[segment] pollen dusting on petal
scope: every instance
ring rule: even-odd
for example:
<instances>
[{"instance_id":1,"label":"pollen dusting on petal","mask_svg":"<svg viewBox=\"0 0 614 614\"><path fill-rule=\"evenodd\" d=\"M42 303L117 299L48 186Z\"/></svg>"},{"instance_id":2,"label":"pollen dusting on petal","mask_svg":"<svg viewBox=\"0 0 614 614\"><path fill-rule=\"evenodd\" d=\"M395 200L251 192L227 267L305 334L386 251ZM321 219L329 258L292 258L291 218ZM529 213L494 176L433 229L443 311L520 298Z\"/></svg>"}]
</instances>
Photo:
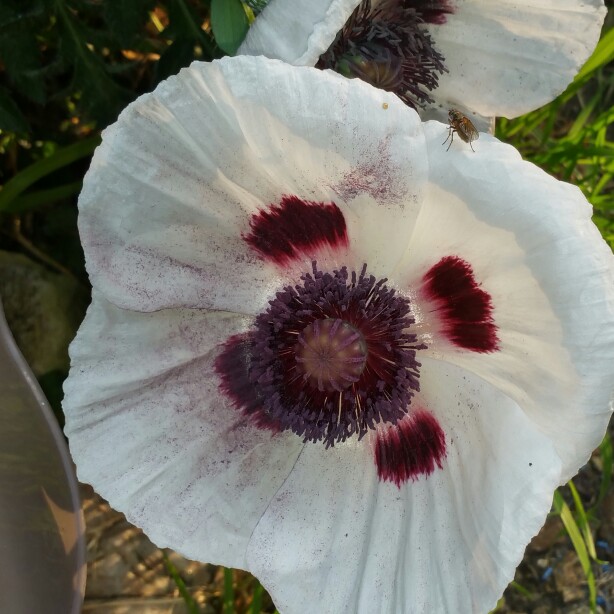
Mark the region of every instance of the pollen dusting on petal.
<instances>
[{"instance_id":1,"label":"pollen dusting on petal","mask_svg":"<svg viewBox=\"0 0 614 614\"><path fill-rule=\"evenodd\" d=\"M410 480L415 481L422 475L427 476L433 473L437 467L443 469L442 461L446 455L446 444L445 435L437 419L430 413L422 408L411 412L394 426L387 426L378 430L375 446L375 458L379 480L395 483L398 487Z\"/></svg>"},{"instance_id":2,"label":"pollen dusting on petal","mask_svg":"<svg viewBox=\"0 0 614 614\"><path fill-rule=\"evenodd\" d=\"M423 276L423 290L427 297L438 305L438 313L442 321L442 331L451 343L461 348L481 353L493 352L499 349L499 341L493 317L493 305L491 296L479 286L470 264L457 256L445 256Z\"/></svg>"},{"instance_id":3,"label":"pollen dusting on petal","mask_svg":"<svg viewBox=\"0 0 614 614\"><path fill-rule=\"evenodd\" d=\"M283 267L293 260L302 258L305 251L318 249L322 247L339 248L348 246L348 239L345 219L339 207L334 202L324 203L304 200L294 195L284 195L279 205L275 205L254 215L250 221L251 232L242 238L262 257Z\"/></svg>"},{"instance_id":4,"label":"pollen dusting on petal","mask_svg":"<svg viewBox=\"0 0 614 614\"><path fill-rule=\"evenodd\" d=\"M269 430L276 434L281 430L279 424L265 413L263 409L263 401L257 387L248 377L248 370L253 344L250 334L241 334L230 337L224 344L215 362L215 369L221 380L220 388L231 401L234 406L256 427Z\"/></svg>"},{"instance_id":5,"label":"pollen dusting on petal","mask_svg":"<svg viewBox=\"0 0 614 614\"><path fill-rule=\"evenodd\" d=\"M362 161L356 166L343 175L341 179L330 187L344 200L349 201L362 194L366 194L370 196L379 204L394 202L402 206L399 196L399 188L398 183L399 171L390 150L390 136L378 143L375 156L373 150L362 156Z\"/></svg>"}]
</instances>

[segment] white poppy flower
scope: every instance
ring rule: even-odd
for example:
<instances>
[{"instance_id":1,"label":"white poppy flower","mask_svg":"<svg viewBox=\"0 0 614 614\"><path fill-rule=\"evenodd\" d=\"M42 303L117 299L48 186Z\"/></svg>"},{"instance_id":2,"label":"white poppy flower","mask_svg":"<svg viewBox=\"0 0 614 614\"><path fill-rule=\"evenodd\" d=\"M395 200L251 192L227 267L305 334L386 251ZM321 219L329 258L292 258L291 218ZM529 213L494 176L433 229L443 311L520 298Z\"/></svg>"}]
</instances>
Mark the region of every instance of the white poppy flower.
<instances>
[{"instance_id":1,"label":"white poppy flower","mask_svg":"<svg viewBox=\"0 0 614 614\"><path fill-rule=\"evenodd\" d=\"M594 49L607 11L602 0L499 0L487 3L478 0L296 0L271 0L255 21L238 53L278 58L295 65L308 65L334 69L346 76L358 76L378 87L395 92L409 104L420 109L424 116L444 119L449 108L459 108L486 118L493 116L515 117L547 103L564 90ZM474 116L481 128L486 124Z\"/></svg>"},{"instance_id":2,"label":"white poppy flower","mask_svg":"<svg viewBox=\"0 0 614 614\"><path fill-rule=\"evenodd\" d=\"M393 94L329 72L246 56L190 66L129 106L104 134L81 193L79 225L94 293L91 307L71 348L72 368L65 386L66 431L79 474L157 543L199 560L248 570L260 579L283 614L485 612L495 604L550 509L553 489L575 473L602 438L610 415L614 344L614 259L590 219L592 210L577 188L554 180L488 134L475 143L476 154L458 138L446 152L447 125L425 123Z\"/></svg>"}]
</instances>

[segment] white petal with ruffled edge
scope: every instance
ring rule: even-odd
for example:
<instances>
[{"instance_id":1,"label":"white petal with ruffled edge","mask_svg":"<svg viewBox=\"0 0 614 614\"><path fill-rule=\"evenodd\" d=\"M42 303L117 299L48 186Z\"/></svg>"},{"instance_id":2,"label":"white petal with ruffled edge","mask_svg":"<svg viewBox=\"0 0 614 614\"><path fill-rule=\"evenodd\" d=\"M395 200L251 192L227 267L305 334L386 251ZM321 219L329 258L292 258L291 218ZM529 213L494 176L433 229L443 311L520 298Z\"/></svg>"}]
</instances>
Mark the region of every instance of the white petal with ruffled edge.
<instances>
[{"instance_id":1,"label":"white petal with ruffled edge","mask_svg":"<svg viewBox=\"0 0 614 614\"><path fill-rule=\"evenodd\" d=\"M545 518L553 488L576 470L603 433L609 414L613 336L612 257L589 220L590 209L576 189L557 183L520 159L516 151L485 135L475 144L476 154L457 138L448 153L442 144L448 129L440 123L417 126L416 115L389 94L339 77L256 58L225 60L205 69L197 65L130 108L124 119L139 128L111 129L91 172L111 182L137 158L139 187L124 195L98 177L90 178L81 204L86 253L95 288L140 310L178 304L216 305L223 287L225 304L257 312L281 279L293 278L295 266L281 272L257 259L243 261L248 218L276 196L281 165L293 192L306 199L337 201L348 221L349 252L323 255L324 266L368 262L370 270L412 294L418 332L426 336L419 402L435 414L446 436L449 451L440 471L401 486L379 481L368 437L326 449L289 434L275 435L245 423L221 392L213 364L219 343L251 326L251 317L183 308L136 314L112 306L98 293L71 351L73 365L66 389L67 430L80 474L160 544L174 547L190 557L249 569L262 579L283 612L411 612L481 611L493 606L520 559L523 548ZM451 255L465 258L492 299L501 350L484 355L455 348L445 339L419 291L422 275L442 257ZM190 141L167 108L184 100L189 107L203 101L205 118L188 134L213 150L231 145L223 158L207 157L195 146L169 172L149 150L130 149L121 132L126 129L134 140L166 118L173 127L158 144L160 158L171 164ZM206 207L180 180L201 171ZM182 257L196 271L208 264L213 274L204 286L203 276L174 266ZM130 260L136 246L154 249L157 261ZM313 93L325 95L332 107L306 105ZM206 129L224 121L229 125L208 143ZM290 110L288 90L306 87ZM229 152L236 147L253 152L237 160ZM274 84L280 96L267 99L266 88ZM139 195L159 181L158 195ZM259 187L243 202L250 180ZM241 266L226 263L238 249ZM145 171L152 162L159 164L151 176ZM119 253L116 269L107 265Z\"/></svg>"},{"instance_id":2,"label":"white petal with ruffled edge","mask_svg":"<svg viewBox=\"0 0 614 614\"><path fill-rule=\"evenodd\" d=\"M591 54L598 41L606 10L602 0L528 0L521 2L514 0L499 0L485 3L481 0L455 0L456 12L447 16L445 24L428 26L438 50L442 53L448 72L440 76L438 86L433 95L439 104L447 108L458 105L486 116L515 117L548 103L565 89Z\"/></svg>"},{"instance_id":3,"label":"white petal with ruffled edge","mask_svg":"<svg viewBox=\"0 0 614 614\"><path fill-rule=\"evenodd\" d=\"M424 354L459 365L479 375L513 399L544 432L551 432L564 466L562 481L572 476L599 443L612 411L611 396L614 374L614 258L590 218L592 210L577 187L559 182L528 162L523 161L516 150L485 134L475 143L476 153L458 139L448 152L441 144L448 130L442 123L430 122L425 125L429 148L430 184L405 261L391 277L404 288L412 289L418 317L417 329L429 347ZM423 275L443 257L452 255L461 257L472 266L477 281L492 298L500 350L488 353L478 353L455 347L441 334L436 311L418 293Z\"/></svg>"},{"instance_id":4,"label":"white petal with ruffled edge","mask_svg":"<svg viewBox=\"0 0 614 614\"><path fill-rule=\"evenodd\" d=\"M294 65L314 66L333 41L336 35L344 26L348 18L362 0L311 0L307 2L295 2L284 0L271 0L257 18L237 52L237 55L263 55L267 57L280 59Z\"/></svg>"},{"instance_id":5,"label":"white petal with ruffled edge","mask_svg":"<svg viewBox=\"0 0 614 614\"><path fill-rule=\"evenodd\" d=\"M254 531L248 553L249 567L271 594L278 609L285 614L301 614L310 610L324 614L360 613L397 614L442 614L452 612L485 612L494 607L522 557L525 546L542 524L551 506L552 492L560 477L560 463L548 433L543 433L513 401L479 378L459 368L427 359L422 367L420 400L437 417L446 435L448 451L442 470L399 487L378 481L369 441L347 442L326 451L316 445L306 445L293 470Z\"/></svg>"},{"instance_id":6,"label":"white petal with ruffled edge","mask_svg":"<svg viewBox=\"0 0 614 614\"><path fill-rule=\"evenodd\" d=\"M534 109L550 101L563 91L593 51L598 41L606 10L602 0L538 0L484 2L480 0L454 0L454 13L447 15L445 24L428 24L435 47L443 56L447 72L440 75L438 87L431 93L436 102L425 109L425 117L444 120L449 108L458 106L473 116L480 129L486 129L488 118L492 116L514 117ZM326 0L311 3L300 0L271 0L268 6L256 19L238 53L281 58L296 65L315 65L320 55L327 50L359 2Z\"/></svg>"},{"instance_id":7,"label":"white petal with ruffled edge","mask_svg":"<svg viewBox=\"0 0 614 614\"><path fill-rule=\"evenodd\" d=\"M249 326L249 319L234 314L177 309L143 314L120 310L96 295L71 349L72 371L65 385L64 411L66 418L65 429L80 480L94 485L97 491L145 532L160 547L169 546L189 557L235 567L246 567L245 553L254 527L293 465L303 445L300 439L289 433L274 434L251 426L220 392L213 364L218 352L216 346Z\"/></svg>"},{"instance_id":8,"label":"white petal with ruffled edge","mask_svg":"<svg viewBox=\"0 0 614 614\"><path fill-rule=\"evenodd\" d=\"M210 64L196 63L126 108L115 125L106 129L85 181L80 200L79 225L92 284L118 306L145 312L170 307L212 308L253 314L262 310L273 293L311 266L311 259L331 268L345 264L359 268L367 261L372 274L384 274L402 255L418 211L421 190L426 180L426 152L419 118L391 94L328 72L307 68L297 69L277 61L244 56L224 59ZM281 267L260 258L241 237L250 232L250 216L279 203L284 194L319 202L336 202L344 215L350 242L349 252L323 248L305 253L293 266Z\"/></svg>"}]
</instances>

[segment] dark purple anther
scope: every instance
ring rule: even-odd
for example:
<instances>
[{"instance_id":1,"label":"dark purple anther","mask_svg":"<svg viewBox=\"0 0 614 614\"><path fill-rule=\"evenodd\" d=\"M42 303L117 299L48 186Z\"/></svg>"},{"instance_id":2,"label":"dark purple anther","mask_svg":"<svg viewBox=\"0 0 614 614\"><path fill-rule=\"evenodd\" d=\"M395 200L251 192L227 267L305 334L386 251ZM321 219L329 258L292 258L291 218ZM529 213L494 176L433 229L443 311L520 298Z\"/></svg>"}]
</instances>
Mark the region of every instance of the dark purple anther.
<instances>
[{"instance_id":1,"label":"dark purple anther","mask_svg":"<svg viewBox=\"0 0 614 614\"><path fill-rule=\"evenodd\" d=\"M332 69L347 77L357 77L378 88L393 92L408 105L416 109L434 101L428 93L437 87L440 75L447 71L444 56L436 49L435 42L426 24L444 24L448 15L454 11L449 0L382 0L375 2L364 0L354 11L327 51L320 57L317 67Z\"/></svg>"},{"instance_id":2,"label":"dark purple anther","mask_svg":"<svg viewBox=\"0 0 614 614\"><path fill-rule=\"evenodd\" d=\"M292 431L307 441L320 441L329 447L354 435L359 439L379 424L395 424L406 415L414 394L419 388L419 363L416 359L416 351L424 347L410 331L413 322L409 300L385 285L386 280L367 275L366 264L360 273L348 272L345 267L331 272L320 271L314 261L312 272L302 275L300 284L283 287L269 303L269 308L255 319L253 330L223 347L215 364L224 392L244 415L253 416L255 425Z\"/></svg>"}]
</instances>

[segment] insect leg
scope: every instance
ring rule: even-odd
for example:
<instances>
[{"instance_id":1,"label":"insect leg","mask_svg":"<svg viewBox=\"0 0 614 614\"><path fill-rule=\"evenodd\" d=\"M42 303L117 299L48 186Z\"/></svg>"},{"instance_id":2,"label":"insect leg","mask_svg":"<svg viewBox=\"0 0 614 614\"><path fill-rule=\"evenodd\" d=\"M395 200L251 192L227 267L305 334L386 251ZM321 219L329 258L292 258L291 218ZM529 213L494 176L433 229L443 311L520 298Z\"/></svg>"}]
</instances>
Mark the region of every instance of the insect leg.
<instances>
[{"instance_id":1,"label":"insect leg","mask_svg":"<svg viewBox=\"0 0 614 614\"><path fill-rule=\"evenodd\" d=\"M443 145L452 137L453 140L453 130L452 126L449 126L447 138L445 140L442 144ZM451 143L453 141L450 141L450 145ZM448 148L449 150L449 147Z\"/></svg>"},{"instance_id":2,"label":"insect leg","mask_svg":"<svg viewBox=\"0 0 614 614\"><path fill-rule=\"evenodd\" d=\"M456 129L452 127L450 127L450 142L446 150L447 151L449 150L453 142L454 134L456 131Z\"/></svg>"}]
</instances>

